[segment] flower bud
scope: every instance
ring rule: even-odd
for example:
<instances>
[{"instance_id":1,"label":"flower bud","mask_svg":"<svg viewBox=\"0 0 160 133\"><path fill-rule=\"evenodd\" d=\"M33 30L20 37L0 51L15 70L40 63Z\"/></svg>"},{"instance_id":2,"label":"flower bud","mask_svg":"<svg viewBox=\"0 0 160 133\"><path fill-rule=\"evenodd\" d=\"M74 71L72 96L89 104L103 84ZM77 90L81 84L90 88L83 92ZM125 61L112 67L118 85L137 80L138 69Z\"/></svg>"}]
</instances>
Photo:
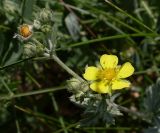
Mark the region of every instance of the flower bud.
<instances>
[{"instance_id":1,"label":"flower bud","mask_svg":"<svg viewBox=\"0 0 160 133\"><path fill-rule=\"evenodd\" d=\"M40 43L38 43L34 44L30 42L24 45L24 56L29 57L40 56L44 54L44 45Z\"/></svg>"},{"instance_id":2,"label":"flower bud","mask_svg":"<svg viewBox=\"0 0 160 133\"><path fill-rule=\"evenodd\" d=\"M23 53L25 57L34 57L36 54L36 45L31 43L28 43L24 45L24 52Z\"/></svg>"},{"instance_id":3,"label":"flower bud","mask_svg":"<svg viewBox=\"0 0 160 133\"><path fill-rule=\"evenodd\" d=\"M44 23L48 22L53 21L53 14L51 10L50 9L46 9L46 8L42 10L39 15L40 15L40 19L39 17L40 21L42 21Z\"/></svg>"},{"instance_id":4,"label":"flower bud","mask_svg":"<svg viewBox=\"0 0 160 133\"><path fill-rule=\"evenodd\" d=\"M42 43L37 43L36 46L36 52L37 56L40 56L44 54L44 45L40 44Z\"/></svg>"},{"instance_id":5,"label":"flower bud","mask_svg":"<svg viewBox=\"0 0 160 133\"><path fill-rule=\"evenodd\" d=\"M84 83L75 78L73 78L67 81L68 89L70 91L74 94L75 94L76 97L80 97L81 96L88 90L89 90L88 85L87 87L86 83Z\"/></svg>"},{"instance_id":6,"label":"flower bud","mask_svg":"<svg viewBox=\"0 0 160 133\"><path fill-rule=\"evenodd\" d=\"M36 20L34 20L33 27L36 29L40 29L41 28L41 24L40 21Z\"/></svg>"},{"instance_id":7,"label":"flower bud","mask_svg":"<svg viewBox=\"0 0 160 133\"><path fill-rule=\"evenodd\" d=\"M49 25L44 25L42 26L41 27L41 31L45 33L47 33L51 31L52 29L53 28Z\"/></svg>"},{"instance_id":8,"label":"flower bud","mask_svg":"<svg viewBox=\"0 0 160 133\"><path fill-rule=\"evenodd\" d=\"M8 14L12 14L12 15L17 13L18 9L17 6L18 8L18 4L15 2L11 0L4 0L0 3L2 3L2 7L4 8L5 12L10 13Z\"/></svg>"}]
</instances>

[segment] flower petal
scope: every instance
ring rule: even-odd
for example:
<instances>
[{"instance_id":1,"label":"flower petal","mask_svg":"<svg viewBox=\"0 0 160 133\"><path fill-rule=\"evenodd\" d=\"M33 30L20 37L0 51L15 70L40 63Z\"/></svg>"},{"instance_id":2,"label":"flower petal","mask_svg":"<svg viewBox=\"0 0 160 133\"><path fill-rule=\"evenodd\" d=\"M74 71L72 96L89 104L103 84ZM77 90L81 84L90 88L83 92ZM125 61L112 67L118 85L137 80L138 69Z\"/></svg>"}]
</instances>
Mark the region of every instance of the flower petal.
<instances>
[{"instance_id":1,"label":"flower petal","mask_svg":"<svg viewBox=\"0 0 160 133\"><path fill-rule=\"evenodd\" d=\"M112 90L116 90L121 89L128 87L130 87L130 83L131 84L129 81L125 80L116 80L112 82Z\"/></svg>"},{"instance_id":2,"label":"flower petal","mask_svg":"<svg viewBox=\"0 0 160 133\"><path fill-rule=\"evenodd\" d=\"M107 83L108 82L100 81L98 82L93 82L90 86L91 89L96 92L101 93L109 93L109 87Z\"/></svg>"},{"instance_id":3,"label":"flower petal","mask_svg":"<svg viewBox=\"0 0 160 133\"><path fill-rule=\"evenodd\" d=\"M83 77L87 80L97 80L98 76L97 77L99 70L99 69L93 66L89 66L91 67L87 67L84 74L83 73Z\"/></svg>"},{"instance_id":4,"label":"flower petal","mask_svg":"<svg viewBox=\"0 0 160 133\"><path fill-rule=\"evenodd\" d=\"M118 57L114 55L109 55L105 54L103 55L102 55L100 59L100 63L103 68L115 68L117 66L118 62Z\"/></svg>"},{"instance_id":5,"label":"flower petal","mask_svg":"<svg viewBox=\"0 0 160 133\"><path fill-rule=\"evenodd\" d=\"M117 75L117 78L126 78L132 75L134 71L134 67L130 64L132 63L127 62L126 63L122 65Z\"/></svg>"}]
</instances>

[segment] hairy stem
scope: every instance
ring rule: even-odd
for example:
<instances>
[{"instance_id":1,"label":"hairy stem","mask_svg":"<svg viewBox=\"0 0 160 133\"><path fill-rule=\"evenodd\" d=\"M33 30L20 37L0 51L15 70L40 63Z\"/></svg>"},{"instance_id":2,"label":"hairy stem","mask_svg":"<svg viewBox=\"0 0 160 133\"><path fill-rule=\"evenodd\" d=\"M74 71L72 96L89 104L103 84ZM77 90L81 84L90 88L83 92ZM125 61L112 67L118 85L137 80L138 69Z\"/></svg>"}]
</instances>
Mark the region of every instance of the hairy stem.
<instances>
[{"instance_id":1,"label":"hairy stem","mask_svg":"<svg viewBox=\"0 0 160 133\"><path fill-rule=\"evenodd\" d=\"M59 64L59 65L71 75L75 78L76 78L82 82L84 82L84 80L77 74L72 70L64 63L54 54L52 55L45 53L44 56L49 57Z\"/></svg>"},{"instance_id":2,"label":"hairy stem","mask_svg":"<svg viewBox=\"0 0 160 133\"><path fill-rule=\"evenodd\" d=\"M3 100L10 100L14 98L16 98L28 96L41 94L53 92L64 89L67 87L65 86L58 86L60 87L55 87L46 89L33 91L29 92L22 93L10 95L9 93L9 95L5 95L0 97L0 101Z\"/></svg>"}]
</instances>

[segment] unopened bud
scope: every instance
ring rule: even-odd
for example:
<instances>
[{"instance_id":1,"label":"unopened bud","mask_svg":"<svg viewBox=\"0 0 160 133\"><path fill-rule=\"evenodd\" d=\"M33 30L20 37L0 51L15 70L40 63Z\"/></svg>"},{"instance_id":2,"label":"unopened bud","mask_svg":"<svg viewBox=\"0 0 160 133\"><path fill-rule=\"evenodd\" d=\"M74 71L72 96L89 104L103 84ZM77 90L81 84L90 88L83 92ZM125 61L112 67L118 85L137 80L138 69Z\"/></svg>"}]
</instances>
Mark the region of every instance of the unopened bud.
<instances>
[{"instance_id":1,"label":"unopened bud","mask_svg":"<svg viewBox=\"0 0 160 133\"><path fill-rule=\"evenodd\" d=\"M11 0L4 0L2 1L1 2L3 9L4 7L5 13L6 11L8 15L8 13L11 14L12 14L12 15L17 13L18 9L17 6L18 8L18 4L15 4L17 3Z\"/></svg>"},{"instance_id":2,"label":"unopened bud","mask_svg":"<svg viewBox=\"0 0 160 133\"><path fill-rule=\"evenodd\" d=\"M23 53L25 57L34 57L36 54L36 45L31 43L28 43L24 45L24 52Z\"/></svg>"},{"instance_id":3,"label":"unopened bud","mask_svg":"<svg viewBox=\"0 0 160 133\"><path fill-rule=\"evenodd\" d=\"M36 43L36 44L30 42L24 45L24 56L29 57L40 56L44 54L44 45L40 43Z\"/></svg>"},{"instance_id":4,"label":"unopened bud","mask_svg":"<svg viewBox=\"0 0 160 133\"><path fill-rule=\"evenodd\" d=\"M37 43L39 44L36 44L36 53L39 57L40 56L44 54L44 45L40 44L42 43Z\"/></svg>"},{"instance_id":5,"label":"unopened bud","mask_svg":"<svg viewBox=\"0 0 160 133\"><path fill-rule=\"evenodd\" d=\"M53 12L49 9L45 9L47 8L43 9L40 13L40 19L39 17L40 21L42 21L44 23L48 22L53 21Z\"/></svg>"},{"instance_id":6,"label":"unopened bud","mask_svg":"<svg viewBox=\"0 0 160 133\"><path fill-rule=\"evenodd\" d=\"M33 28L34 27L36 29L40 29L41 28L41 24L40 21L36 20L34 20Z\"/></svg>"},{"instance_id":7,"label":"unopened bud","mask_svg":"<svg viewBox=\"0 0 160 133\"><path fill-rule=\"evenodd\" d=\"M52 29L53 28L49 25L47 24L42 26L41 27L41 31L45 33L47 33L51 31Z\"/></svg>"},{"instance_id":8,"label":"unopened bud","mask_svg":"<svg viewBox=\"0 0 160 133\"><path fill-rule=\"evenodd\" d=\"M81 96L88 90L89 90L88 85L85 84L87 83L84 83L75 78L73 78L67 81L68 89L69 91L76 95L76 97L80 97Z\"/></svg>"}]
</instances>

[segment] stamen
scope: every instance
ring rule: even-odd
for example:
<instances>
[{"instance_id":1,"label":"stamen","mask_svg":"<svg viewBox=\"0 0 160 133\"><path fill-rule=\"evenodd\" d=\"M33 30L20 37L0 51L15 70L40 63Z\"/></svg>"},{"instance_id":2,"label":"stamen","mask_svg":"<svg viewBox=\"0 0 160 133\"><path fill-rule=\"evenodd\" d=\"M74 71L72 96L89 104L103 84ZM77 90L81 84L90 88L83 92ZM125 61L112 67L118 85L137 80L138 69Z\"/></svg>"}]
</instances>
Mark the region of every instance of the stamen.
<instances>
[{"instance_id":1,"label":"stamen","mask_svg":"<svg viewBox=\"0 0 160 133\"><path fill-rule=\"evenodd\" d=\"M100 72L100 79L105 80L111 80L115 78L116 74L116 70L112 68L108 68L103 70Z\"/></svg>"}]
</instances>

